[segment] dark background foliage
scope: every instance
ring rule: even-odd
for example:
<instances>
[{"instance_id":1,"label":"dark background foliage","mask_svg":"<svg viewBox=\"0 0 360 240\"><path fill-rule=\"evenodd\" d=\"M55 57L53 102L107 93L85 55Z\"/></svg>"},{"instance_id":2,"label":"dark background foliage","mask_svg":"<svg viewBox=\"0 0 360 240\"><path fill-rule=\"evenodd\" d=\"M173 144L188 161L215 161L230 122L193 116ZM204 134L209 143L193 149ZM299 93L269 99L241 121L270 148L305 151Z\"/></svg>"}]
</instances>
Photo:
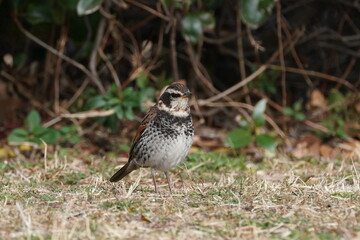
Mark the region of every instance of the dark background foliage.
<instances>
[{"instance_id":1,"label":"dark background foliage","mask_svg":"<svg viewBox=\"0 0 360 240\"><path fill-rule=\"evenodd\" d=\"M202 1L198 0L178 1L92 0L88 1L36 0L16 0L12 1L0 1L0 47L1 64L0 87L0 119L2 127L1 137L5 136L15 127L21 126L26 115L33 109L37 109L45 120L53 120L60 117L67 122L63 114L74 113L94 109L113 110L112 115L99 118L97 122L116 130L120 119L134 119L134 112L145 110L144 101L154 96L154 89L160 89L167 84L178 79L185 79L199 101L196 105L195 118L206 125L230 130L238 126L239 122L234 120L238 114L249 120L251 107L261 99L267 99L268 107L266 111L285 132L299 122L310 121L305 126L328 136L358 136L352 131L346 132L346 123L359 121L358 93L359 85L360 8L355 1L289 0L275 2L270 0L218 0ZM248 84L223 94L213 101L208 100L235 85L249 80ZM89 127L93 121L80 122L75 125ZM313 102L322 99L326 101L317 105ZM313 96L314 92L320 93L320 97ZM247 104L234 106L234 102ZM329 122L322 122L325 117Z\"/></svg>"}]
</instances>

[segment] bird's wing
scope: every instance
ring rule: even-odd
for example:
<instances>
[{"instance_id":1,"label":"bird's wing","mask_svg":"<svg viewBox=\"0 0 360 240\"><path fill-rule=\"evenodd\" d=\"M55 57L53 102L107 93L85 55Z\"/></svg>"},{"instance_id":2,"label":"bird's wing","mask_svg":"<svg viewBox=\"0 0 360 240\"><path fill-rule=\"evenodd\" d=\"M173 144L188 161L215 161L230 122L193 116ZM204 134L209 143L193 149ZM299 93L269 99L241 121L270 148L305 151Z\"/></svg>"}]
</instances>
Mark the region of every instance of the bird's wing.
<instances>
[{"instance_id":1,"label":"bird's wing","mask_svg":"<svg viewBox=\"0 0 360 240\"><path fill-rule=\"evenodd\" d=\"M148 112L145 116L137 129L137 131L132 143L132 146L130 150L130 153L129 162L132 158L134 148L137 144L144 131L149 124L157 115L159 111L160 110L156 107L158 106L153 106Z\"/></svg>"}]
</instances>

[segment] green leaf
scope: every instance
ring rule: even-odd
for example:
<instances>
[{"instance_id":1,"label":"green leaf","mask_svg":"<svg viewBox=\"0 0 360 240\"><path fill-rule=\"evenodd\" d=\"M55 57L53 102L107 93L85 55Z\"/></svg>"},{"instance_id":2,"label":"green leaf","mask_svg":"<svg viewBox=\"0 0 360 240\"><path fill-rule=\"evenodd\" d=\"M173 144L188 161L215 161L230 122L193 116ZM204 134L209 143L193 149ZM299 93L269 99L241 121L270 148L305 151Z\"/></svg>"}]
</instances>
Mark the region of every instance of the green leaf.
<instances>
[{"instance_id":1,"label":"green leaf","mask_svg":"<svg viewBox=\"0 0 360 240\"><path fill-rule=\"evenodd\" d=\"M124 112L122 106L119 105L114 108L116 115L118 119L123 119L124 117Z\"/></svg>"},{"instance_id":2,"label":"green leaf","mask_svg":"<svg viewBox=\"0 0 360 240\"><path fill-rule=\"evenodd\" d=\"M23 128L16 128L10 133L16 135L20 137L24 137L29 135L29 133Z\"/></svg>"},{"instance_id":3,"label":"green leaf","mask_svg":"<svg viewBox=\"0 0 360 240\"><path fill-rule=\"evenodd\" d=\"M188 39L191 43L195 44L198 43L199 40L202 35L202 25L201 20L199 14L189 13L182 19L182 24L184 37Z\"/></svg>"},{"instance_id":4,"label":"green leaf","mask_svg":"<svg viewBox=\"0 0 360 240\"><path fill-rule=\"evenodd\" d=\"M302 112L298 112L294 114L294 119L299 121L303 121L305 118L305 114L301 113Z\"/></svg>"},{"instance_id":5,"label":"green leaf","mask_svg":"<svg viewBox=\"0 0 360 240\"><path fill-rule=\"evenodd\" d=\"M202 26L203 30L204 28L208 29L212 29L211 30L215 28L215 19L213 15L214 14L212 14L208 12L203 12L199 14L199 16Z\"/></svg>"},{"instance_id":6,"label":"green leaf","mask_svg":"<svg viewBox=\"0 0 360 240\"><path fill-rule=\"evenodd\" d=\"M283 110L282 110L285 115L292 116L294 113L293 109L289 107L284 107Z\"/></svg>"},{"instance_id":7,"label":"green leaf","mask_svg":"<svg viewBox=\"0 0 360 240\"><path fill-rule=\"evenodd\" d=\"M265 123L264 112L265 112L267 100L266 99L262 99L255 105L254 110L252 114L252 116L256 126L263 126Z\"/></svg>"},{"instance_id":8,"label":"green leaf","mask_svg":"<svg viewBox=\"0 0 360 240\"><path fill-rule=\"evenodd\" d=\"M299 112L302 108L302 102L300 101L296 101L294 104L293 108L295 112Z\"/></svg>"},{"instance_id":9,"label":"green leaf","mask_svg":"<svg viewBox=\"0 0 360 240\"><path fill-rule=\"evenodd\" d=\"M105 106L107 102L105 101L104 96L100 95L93 97L89 99L86 103L84 107L84 109L88 110L89 109L93 109L100 108Z\"/></svg>"},{"instance_id":10,"label":"green leaf","mask_svg":"<svg viewBox=\"0 0 360 240\"><path fill-rule=\"evenodd\" d=\"M108 95L113 97L117 97L117 93L121 90L119 88L116 84L112 84L109 88L108 91Z\"/></svg>"},{"instance_id":11,"label":"green leaf","mask_svg":"<svg viewBox=\"0 0 360 240\"><path fill-rule=\"evenodd\" d=\"M37 24L47 22L49 23L53 21L53 17L51 9L49 4L41 4L33 3L27 8L26 19L26 20L32 24Z\"/></svg>"},{"instance_id":12,"label":"green leaf","mask_svg":"<svg viewBox=\"0 0 360 240\"><path fill-rule=\"evenodd\" d=\"M29 134L25 129L21 128L16 128L9 134L7 138L8 142L23 142L28 140Z\"/></svg>"},{"instance_id":13,"label":"green leaf","mask_svg":"<svg viewBox=\"0 0 360 240\"><path fill-rule=\"evenodd\" d=\"M136 83L139 88L144 89L148 84L148 75L144 72L140 72L142 73L139 73L136 79Z\"/></svg>"},{"instance_id":14,"label":"green leaf","mask_svg":"<svg viewBox=\"0 0 360 240\"><path fill-rule=\"evenodd\" d=\"M332 134L335 130L334 127L334 123L330 121L325 119L326 120L322 120L322 123L326 126L324 127L328 128L328 129Z\"/></svg>"},{"instance_id":15,"label":"green leaf","mask_svg":"<svg viewBox=\"0 0 360 240\"><path fill-rule=\"evenodd\" d=\"M39 138L40 138L48 144L50 144L55 143L59 135L58 131L52 128L46 128L46 131L40 136L36 136Z\"/></svg>"},{"instance_id":16,"label":"green leaf","mask_svg":"<svg viewBox=\"0 0 360 240\"><path fill-rule=\"evenodd\" d=\"M336 104L334 103L340 102L344 100L344 96L339 90L335 89L331 89L329 97L329 103L330 105L332 104Z\"/></svg>"},{"instance_id":17,"label":"green leaf","mask_svg":"<svg viewBox=\"0 0 360 240\"><path fill-rule=\"evenodd\" d=\"M74 135L71 135L65 138L65 140L70 142L74 144L75 144L81 141L81 136L77 134L72 134Z\"/></svg>"},{"instance_id":18,"label":"green leaf","mask_svg":"<svg viewBox=\"0 0 360 240\"><path fill-rule=\"evenodd\" d=\"M142 104L148 99L153 99L152 95L153 96L155 92L155 89L153 88L148 88L150 87L142 89L139 93L138 101L138 105L139 105L141 111L145 111L147 108Z\"/></svg>"},{"instance_id":19,"label":"green leaf","mask_svg":"<svg viewBox=\"0 0 360 240\"><path fill-rule=\"evenodd\" d=\"M33 130L32 133L36 136L34 137L39 137L43 135L47 130L48 132L48 129L44 127L40 126L36 126Z\"/></svg>"},{"instance_id":20,"label":"green leaf","mask_svg":"<svg viewBox=\"0 0 360 240\"><path fill-rule=\"evenodd\" d=\"M118 120L115 114L114 114L112 115L111 115L105 118L105 125L109 127L113 130L117 129L116 128L116 127Z\"/></svg>"},{"instance_id":21,"label":"green leaf","mask_svg":"<svg viewBox=\"0 0 360 240\"><path fill-rule=\"evenodd\" d=\"M336 132L336 134L342 138L348 137L347 136L347 134L342 127L338 127L335 132Z\"/></svg>"},{"instance_id":22,"label":"green leaf","mask_svg":"<svg viewBox=\"0 0 360 240\"><path fill-rule=\"evenodd\" d=\"M25 120L25 122L30 132L33 132L36 127L40 126L41 120L40 115L37 110L32 110L27 116Z\"/></svg>"},{"instance_id":23,"label":"green leaf","mask_svg":"<svg viewBox=\"0 0 360 240\"><path fill-rule=\"evenodd\" d=\"M27 59L27 55L23 53L17 53L19 54L15 54L14 57L14 67L19 68L21 67L26 63Z\"/></svg>"},{"instance_id":24,"label":"green leaf","mask_svg":"<svg viewBox=\"0 0 360 240\"><path fill-rule=\"evenodd\" d=\"M121 103L120 99L116 97L113 97L108 100L108 105L112 106L117 105Z\"/></svg>"},{"instance_id":25,"label":"green leaf","mask_svg":"<svg viewBox=\"0 0 360 240\"><path fill-rule=\"evenodd\" d=\"M68 126L62 126L59 131L60 131L61 134L68 134L74 132L76 132L76 127L75 125L72 125Z\"/></svg>"},{"instance_id":26,"label":"green leaf","mask_svg":"<svg viewBox=\"0 0 360 240\"><path fill-rule=\"evenodd\" d=\"M131 107L127 107L126 109L125 107L125 114L126 118L130 120L134 120L135 118L135 116L132 108Z\"/></svg>"},{"instance_id":27,"label":"green leaf","mask_svg":"<svg viewBox=\"0 0 360 240\"><path fill-rule=\"evenodd\" d=\"M238 128L235 128L227 134L226 142L232 147L234 148L238 148L246 146L251 142L251 137L252 139L251 133L250 131Z\"/></svg>"},{"instance_id":28,"label":"green leaf","mask_svg":"<svg viewBox=\"0 0 360 240\"><path fill-rule=\"evenodd\" d=\"M274 6L274 0L240 0L240 15L243 22L249 27L255 29L262 25L271 14L271 12Z\"/></svg>"},{"instance_id":29,"label":"green leaf","mask_svg":"<svg viewBox=\"0 0 360 240\"><path fill-rule=\"evenodd\" d=\"M99 5L101 5L103 1L104 0L79 0L78 4L77 5L77 11L78 15L86 15L90 14L94 12L98 9Z\"/></svg>"},{"instance_id":30,"label":"green leaf","mask_svg":"<svg viewBox=\"0 0 360 240\"><path fill-rule=\"evenodd\" d=\"M271 151L275 151L275 146L276 146L275 142L275 138L272 136L268 134L260 134L255 137L255 140L256 144L263 148L267 149Z\"/></svg>"},{"instance_id":31,"label":"green leaf","mask_svg":"<svg viewBox=\"0 0 360 240\"><path fill-rule=\"evenodd\" d=\"M344 126L345 125L345 121L344 120L339 118L340 119L336 119L336 122L338 126Z\"/></svg>"},{"instance_id":32,"label":"green leaf","mask_svg":"<svg viewBox=\"0 0 360 240\"><path fill-rule=\"evenodd\" d=\"M128 87L124 89L121 93L122 99L127 99L128 97L133 95L134 93L134 91L132 87Z\"/></svg>"}]
</instances>

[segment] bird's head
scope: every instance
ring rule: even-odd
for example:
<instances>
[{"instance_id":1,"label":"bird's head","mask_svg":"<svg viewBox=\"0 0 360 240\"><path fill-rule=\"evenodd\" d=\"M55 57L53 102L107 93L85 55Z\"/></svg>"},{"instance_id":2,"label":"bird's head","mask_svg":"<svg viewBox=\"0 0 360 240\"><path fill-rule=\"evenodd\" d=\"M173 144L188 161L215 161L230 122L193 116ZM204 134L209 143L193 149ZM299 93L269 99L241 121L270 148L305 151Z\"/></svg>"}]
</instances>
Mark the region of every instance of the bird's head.
<instances>
[{"instance_id":1,"label":"bird's head","mask_svg":"<svg viewBox=\"0 0 360 240\"><path fill-rule=\"evenodd\" d=\"M192 94L186 86L182 84L178 83L174 83L167 87L160 97L158 103L158 108L165 111L169 112L174 115L177 116L185 117L189 115L190 111L189 102L189 98L190 98Z\"/></svg>"}]
</instances>

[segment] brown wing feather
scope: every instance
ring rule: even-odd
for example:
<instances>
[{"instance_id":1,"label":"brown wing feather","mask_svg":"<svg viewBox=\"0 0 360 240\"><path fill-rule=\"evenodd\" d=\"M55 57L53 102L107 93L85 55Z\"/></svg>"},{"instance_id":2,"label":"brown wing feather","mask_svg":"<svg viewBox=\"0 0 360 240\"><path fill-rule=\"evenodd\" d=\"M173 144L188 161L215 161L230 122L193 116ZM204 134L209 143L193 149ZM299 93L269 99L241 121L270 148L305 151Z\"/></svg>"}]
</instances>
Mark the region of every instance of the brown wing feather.
<instances>
[{"instance_id":1,"label":"brown wing feather","mask_svg":"<svg viewBox=\"0 0 360 240\"><path fill-rule=\"evenodd\" d=\"M132 146L130 150L130 154L129 161L132 159L132 154L134 147L140 138L142 134L150 122L155 118L158 113L159 109L155 106L153 106L148 112L145 116L137 129L137 131L132 143Z\"/></svg>"},{"instance_id":2,"label":"brown wing feather","mask_svg":"<svg viewBox=\"0 0 360 240\"><path fill-rule=\"evenodd\" d=\"M153 106L148 112L145 116L137 130L136 134L133 140L132 147L131 147L129 159L127 163L110 178L111 183L112 182L117 182L130 173L139 167L135 164L132 164L132 159L133 150L141 136L144 131L148 125L156 116L159 110L156 106Z\"/></svg>"}]
</instances>

